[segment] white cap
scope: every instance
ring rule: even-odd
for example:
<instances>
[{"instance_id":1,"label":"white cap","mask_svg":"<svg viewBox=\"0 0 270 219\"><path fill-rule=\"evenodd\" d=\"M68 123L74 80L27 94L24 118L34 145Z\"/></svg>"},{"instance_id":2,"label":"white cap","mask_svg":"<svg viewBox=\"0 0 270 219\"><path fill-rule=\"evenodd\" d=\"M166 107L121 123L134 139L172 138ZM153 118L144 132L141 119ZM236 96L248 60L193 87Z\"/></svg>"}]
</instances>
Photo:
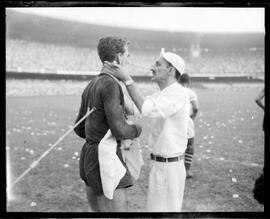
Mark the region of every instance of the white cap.
<instances>
[{"instance_id":1,"label":"white cap","mask_svg":"<svg viewBox=\"0 0 270 219\"><path fill-rule=\"evenodd\" d=\"M185 63L183 59L178 55L174 53L170 52L165 52L165 50L163 47L161 50L160 57L162 57L167 61L173 65L179 72L181 74L185 73Z\"/></svg>"}]
</instances>

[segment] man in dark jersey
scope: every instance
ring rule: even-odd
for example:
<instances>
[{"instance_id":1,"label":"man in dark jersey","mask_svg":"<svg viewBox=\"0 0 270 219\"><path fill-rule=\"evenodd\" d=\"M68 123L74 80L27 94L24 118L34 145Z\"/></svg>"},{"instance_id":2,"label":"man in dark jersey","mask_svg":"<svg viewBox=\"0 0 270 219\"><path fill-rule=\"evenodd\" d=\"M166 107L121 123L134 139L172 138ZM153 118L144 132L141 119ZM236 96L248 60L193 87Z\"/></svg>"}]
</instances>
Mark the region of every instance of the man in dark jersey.
<instances>
[{"instance_id":1,"label":"man in dark jersey","mask_svg":"<svg viewBox=\"0 0 270 219\"><path fill-rule=\"evenodd\" d=\"M121 147L121 140L138 138L142 130L140 126L136 124L130 125L126 122L126 118L123 93L121 87L110 74L110 70L103 65L101 72L98 76L91 81L83 91L79 113L77 117L76 122L80 120L86 113L88 109L96 108L81 124L74 129L75 133L86 140L81 151L80 160L80 175L86 186L86 191L87 197L91 210L96 211L127 211L127 195L126 188L132 186L131 176L127 168L126 173L119 183L114 192L112 201L105 197L103 191L100 174L100 169L98 157L98 145L109 129L117 141L117 148L116 153L124 166L126 167L121 154L120 145ZM120 65L126 65L129 56L128 45L128 41L114 36L100 38L97 49L99 57L104 65L104 61L115 62Z\"/></svg>"}]
</instances>

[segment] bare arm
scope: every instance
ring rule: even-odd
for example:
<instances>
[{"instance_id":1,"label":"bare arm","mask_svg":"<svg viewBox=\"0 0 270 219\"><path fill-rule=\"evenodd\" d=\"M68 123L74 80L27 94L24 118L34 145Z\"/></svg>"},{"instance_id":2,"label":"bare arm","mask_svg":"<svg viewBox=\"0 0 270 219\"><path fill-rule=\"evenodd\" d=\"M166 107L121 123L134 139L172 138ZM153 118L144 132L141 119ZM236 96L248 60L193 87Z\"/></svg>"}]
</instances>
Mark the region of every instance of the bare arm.
<instances>
[{"instance_id":1,"label":"bare arm","mask_svg":"<svg viewBox=\"0 0 270 219\"><path fill-rule=\"evenodd\" d=\"M255 101L259 107L261 107L264 111L265 107L262 102L262 100L264 97L265 96L264 89L258 94L258 95L255 100Z\"/></svg>"},{"instance_id":2,"label":"bare arm","mask_svg":"<svg viewBox=\"0 0 270 219\"><path fill-rule=\"evenodd\" d=\"M142 106L144 102L144 98L139 91L136 85L135 86L135 82L134 81L131 85L127 86L127 89L130 96L134 102L136 106L139 110L141 113L142 111Z\"/></svg>"},{"instance_id":3,"label":"bare arm","mask_svg":"<svg viewBox=\"0 0 270 219\"><path fill-rule=\"evenodd\" d=\"M123 87L121 82L122 91L123 89L124 99L124 103L126 104L124 104L126 115L131 116L135 116L141 113L139 111L130 97L127 90L126 86L123 83Z\"/></svg>"}]
</instances>

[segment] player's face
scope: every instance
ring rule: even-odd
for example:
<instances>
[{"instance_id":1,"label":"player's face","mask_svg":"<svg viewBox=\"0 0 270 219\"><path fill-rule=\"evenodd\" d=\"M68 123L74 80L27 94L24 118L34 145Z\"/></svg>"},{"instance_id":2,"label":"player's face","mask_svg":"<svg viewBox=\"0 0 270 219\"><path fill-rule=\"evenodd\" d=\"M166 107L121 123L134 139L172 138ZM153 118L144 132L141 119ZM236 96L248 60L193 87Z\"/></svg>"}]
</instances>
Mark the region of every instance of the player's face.
<instances>
[{"instance_id":1,"label":"player's face","mask_svg":"<svg viewBox=\"0 0 270 219\"><path fill-rule=\"evenodd\" d=\"M120 66L125 66L129 64L130 63L129 58L130 54L129 53L128 48L129 47L125 46L125 52L123 53L119 53L118 56L118 64L122 65Z\"/></svg>"},{"instance_id":2,"label":"player's face","mask_svg":"<svg viewBox=\"0 0 270 219\"><path fill-rule=\"evenodd\" d=\"M153 81L157 82L167 80L169 75L170 67L168 67L168 64L165 59L161 57L154 63L150 70L151 70L153 75L152 80Z\"/></svg>"}]
</instances>

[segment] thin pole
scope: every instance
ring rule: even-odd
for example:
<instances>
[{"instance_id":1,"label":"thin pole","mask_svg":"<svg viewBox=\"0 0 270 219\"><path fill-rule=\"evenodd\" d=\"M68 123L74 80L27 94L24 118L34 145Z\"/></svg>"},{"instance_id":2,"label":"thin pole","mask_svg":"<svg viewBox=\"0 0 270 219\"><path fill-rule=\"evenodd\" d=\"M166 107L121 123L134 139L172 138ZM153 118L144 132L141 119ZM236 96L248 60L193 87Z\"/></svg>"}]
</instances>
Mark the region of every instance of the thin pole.
<instances>
[{"instance_id":1,"label":"thin pole","mask_svg":"<svg viewBox=\"0 0 270 219\"><path fill-rule=\"evenodd\" d=\"M50 151L57 145L76 127L88 116L97 108L93 107L90 111L89 109L86 114L71 128L62 136L46 151L35 161L33 162L32 163L29 168L22 173L10 186L11 189L16 183L17 183L28 173L34 168L35 168L42 159L46 156L47 156Z\"/></svg>"}]
</instances>

